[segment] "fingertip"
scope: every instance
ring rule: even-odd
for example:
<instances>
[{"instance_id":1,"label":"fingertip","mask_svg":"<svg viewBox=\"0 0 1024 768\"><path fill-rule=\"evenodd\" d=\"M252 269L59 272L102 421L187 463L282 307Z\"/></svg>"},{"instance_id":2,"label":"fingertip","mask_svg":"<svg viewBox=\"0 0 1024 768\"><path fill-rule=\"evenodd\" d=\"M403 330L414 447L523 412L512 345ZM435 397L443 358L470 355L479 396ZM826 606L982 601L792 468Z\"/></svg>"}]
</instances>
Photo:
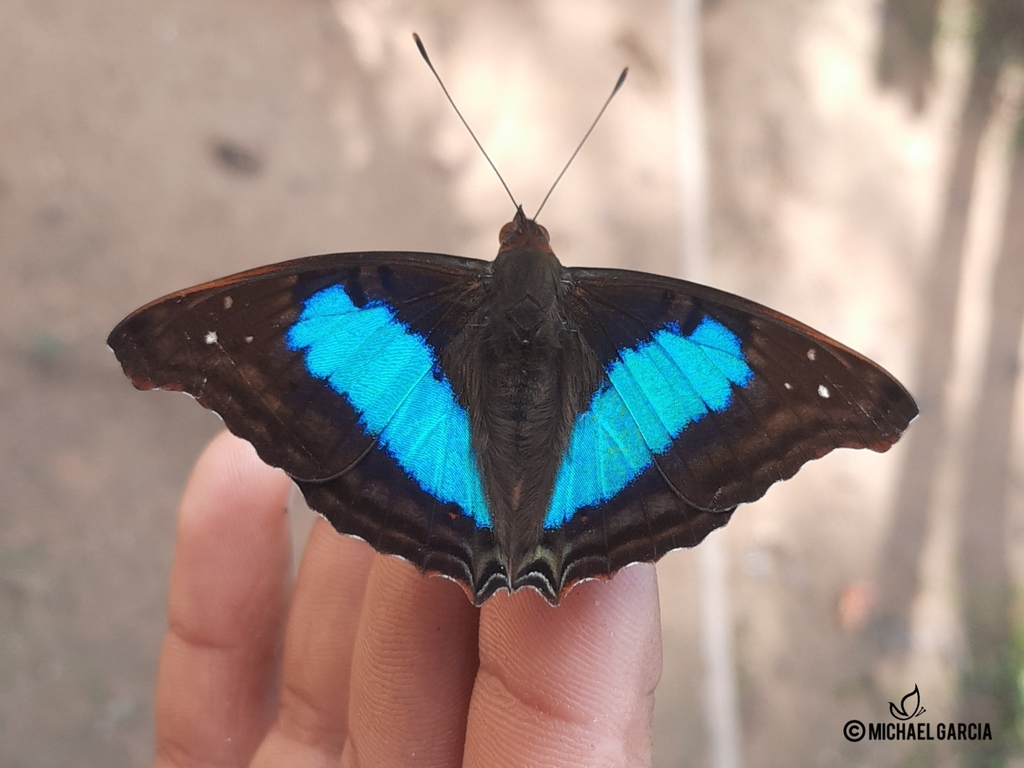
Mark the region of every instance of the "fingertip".
<instances>
[{"instance_id":1,"label":"fingertip","mask_svg":"<svg viewBox=\"0 0 1024 768\"><path fill-rule=\"evenodd\" d=\"M279 508L282 512L286 504L291 482L285 473L262 462L249 442L235 436L225 430L211 440L196 463L185 491L181 511L182 515L222 508L230 512L255 506L259 508Z\"/></svg>"},{"instance_id":2,"label":"fingertip","mask_svg":"<svg viewBox=\"0 0 1024 768\"><path fill-rule=\"evenodd\" d=\"M240 643L251 613L262 609L245 595L257 586L270 600L269 610L281 611L290 551L286 511L291 480L284 473L261 462L250 444L224 431L212 440L200 457L188 481L179 510L177 540L169 598L169 619L173 627L200 642Z\"/></svg>"},{"instance_id":3,"label":"fingertip","mask_svg":"<svg viewBox=\"0 0 1024 768\"><path fill-rule=\"evenodd\" d=\"M465 741L466 718L477 669L478 612L458 585L437 576L424 577L414 565L395 557L375 556L367 584L366 596L353 655L350 721L350 736L341 765L408 765L412 754L417 765L460 765Z\"/></svg>"},{"instance_id":4,"label":"fingertip","mask_svg":"<svg viewBox=\"0 0 1024 768\"><path fill-rule=\"evenodd\" d=\"M155 709L157 752L178 764L247 764L269 723L287 595L290 548L286 511L289 481L286 475L261 463L249 445L225 433L214 439L198 460L183 495L178 518L178 532L168 600L168 629L162 649Z\"/></svg>"},{"instance_id":5,"label":"fingertip","mask_svg":"<svg viewBox=\"0 0 1024 768\"><path fill-rule=\"evenodd\" d=\"M467 765L535 764L605 764L607 755L619 755L607 764L641 765L650 760L653 696L661 671L661 642L656 575L652 565L642 564L622 570L613 579L582 583L569 592L558 607L551 607L537 594L529 591L496 597L482 608L480 639L480 670L470 715L470 735L467 745ZM498 732L517 735L507 740L488 735Z\"/></svg>"},{"instance_id":6,"label":"fingertip","mask_svg":"<svg viewBox=\"0 0 1024 768\"><path fill-rule=\"evenodd\" d=\"M528 682L540 673L566 679L578 678L598 684L609 680L609 661L629 657L631 670L641 673L634 682L636 691L653 691L660 677L661 663L661 631L656 572L653 564L639 563L618 571L613 578L582 582L567 593L557 607L550 606L537 592L528 589L512 594L499 594L483 608L481 620L481 645L482 663L496 662ZM580 694L565 702L569 707L593 697L580 689ZM620 685L626 681L618 675L614 682Z\"/></svg>"}]
</instances>

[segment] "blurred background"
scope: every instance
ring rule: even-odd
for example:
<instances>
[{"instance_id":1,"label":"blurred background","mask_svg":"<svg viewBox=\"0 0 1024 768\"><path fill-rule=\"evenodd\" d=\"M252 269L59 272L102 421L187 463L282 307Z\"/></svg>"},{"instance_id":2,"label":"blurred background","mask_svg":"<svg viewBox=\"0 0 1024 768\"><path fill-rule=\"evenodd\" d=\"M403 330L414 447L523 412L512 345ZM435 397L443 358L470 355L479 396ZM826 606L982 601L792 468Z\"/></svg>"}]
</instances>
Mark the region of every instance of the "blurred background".
<instances>
[{"instance_id":1,"label":"blurred background","mask_svg":"<svg viewBox=\"0 0 1024 768\"><path fill-rule=\"evenodd\" d=\"M409 32L420 32L454 96L518 198L533 211L625 64L631 77L542 216L562 262L678 274L681 245L679 31L670 0L216 0L0 0L0 766L143 766L151 759L153 694L178 496L200 447L220 428L218 419L180 395L135 393L103 341L125 313L167 292L243 269L314 253L376 249L438 251L490 259L512 206L419 60ZM924 414L889 455L837 451L738 513L723 531L738 731L736 749L744 766L1023 766L1024 409L1018 384L1024 311L1024 5L1012 0L707 0L699 11L709 197L709 282L795 316L880 362L913 391ZM717 766L705 703L697 551L668 555L659 566L666 656L656 713L656 766ZM992 742L847 742L844 722L893 722L888 707L917 686L929 722L990 722ZM297 549L312 514L295 505Z\"/></svg>"}]
</instances>

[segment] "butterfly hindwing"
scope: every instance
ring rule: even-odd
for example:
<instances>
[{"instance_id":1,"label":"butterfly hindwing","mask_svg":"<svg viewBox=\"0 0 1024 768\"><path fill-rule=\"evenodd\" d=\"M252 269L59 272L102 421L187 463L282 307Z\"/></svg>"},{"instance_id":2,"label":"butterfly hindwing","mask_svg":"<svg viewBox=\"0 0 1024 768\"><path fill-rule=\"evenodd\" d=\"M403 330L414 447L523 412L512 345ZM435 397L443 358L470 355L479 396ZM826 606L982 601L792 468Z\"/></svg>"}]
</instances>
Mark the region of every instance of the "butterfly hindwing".
<instances>
[{"instance_id":1,"label":"butterfly hindwing","mask_svg":"<svg viewBox=\"0 0 1024 768\"><path fill-rule=\"evenodd\" d=\"M513 579L514 587L531 585L555 603L575 582L590 578L606 578L627 565L638 562L654 562L673 549L696 547L709 533L729 522L733 509L713 512L698 509L679 497L656 471L647 471L608 501L593 507L580 509L565 523L543 530L537 557L520 569Z\"/></svg>"},{"instance_id":2,"label":"butterfly hindwing","mask_svg":"<svg viewBox=\"0 0 1024 768\"><path fill-rule=\"evenodd\" d=\"M880 367L810 328L753 302L699 285L646 274L617 270L571 269L572 289L568 302L583 334L609 375L607 388L620 394L651 454L651 461L636 477L655 474L693 507L718 513L761 497L770 485L793 475L805 463L839 447L886 449L897 440L917 412L916 404L900 384ZM644 350L642 365L629 363L636 350ZM655 434L658 420L671 439ZM647 414L637 412L634 403L647 408Z\"/></svg>"},{"instance_id":3,"label":"butterfly hindwing","mask_svg":"<svg viewBox=\"0 0 1024 768\"><path fill-rule=\"evenodd\" d=\"M496 590L509 584L496 547L492 528L480 526L455 504L442 502L424 490L408 475L395 471L394 459L381 447L375 445L351 471L325 482L315 483L299 481L299 486L311 507L325 516L338 531L359 537L381 552L400 555L424 572L440 573L466 585L467 592L478 606Z\"/></svg>"}]
</instances>

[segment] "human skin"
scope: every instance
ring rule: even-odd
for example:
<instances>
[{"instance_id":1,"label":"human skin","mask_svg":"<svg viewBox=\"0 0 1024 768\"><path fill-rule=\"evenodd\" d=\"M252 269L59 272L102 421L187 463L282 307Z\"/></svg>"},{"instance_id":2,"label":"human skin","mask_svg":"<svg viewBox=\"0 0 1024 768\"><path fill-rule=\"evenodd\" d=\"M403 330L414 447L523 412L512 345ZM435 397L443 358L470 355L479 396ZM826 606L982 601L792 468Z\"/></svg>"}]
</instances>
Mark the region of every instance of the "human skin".
<instances>
[{"instance_id":1,"label":"human skin","mask_svg":"<svg viewBox=\"0 0 1024 768\"><path fill-rule=\"evenodd\" d=\"M294 585L289 578L290 541L285 509L291 485L286 475L261 463L248 443L224 433L213 440L196 465L182 499L169 595L168 626L161 654L156 699L156 768L243 766L309 768L324 766L641 766L650 764L654 691L662 665L656 573L649 563L628 567L609 580L579 584L553 609L533 590L497 594L478 610L458 585L443 578L423 577L409 562L377 554L365 542L339 535L321 518L311 531Z\"/></svg>"}]
</instances>

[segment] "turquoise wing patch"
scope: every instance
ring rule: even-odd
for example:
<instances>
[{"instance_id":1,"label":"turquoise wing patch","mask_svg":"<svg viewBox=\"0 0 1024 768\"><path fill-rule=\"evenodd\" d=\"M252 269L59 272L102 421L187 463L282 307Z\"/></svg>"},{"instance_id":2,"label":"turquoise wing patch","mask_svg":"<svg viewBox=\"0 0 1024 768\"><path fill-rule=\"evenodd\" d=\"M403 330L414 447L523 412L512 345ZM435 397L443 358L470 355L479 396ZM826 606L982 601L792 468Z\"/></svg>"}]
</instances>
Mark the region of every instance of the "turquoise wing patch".
<instances>
[{"instance_id":1,"label":"turquoise wing patch","mask_svg":"<svg viewBox=\"0 0 1024 768\"><path fill-rule=\"evenodd\" d=\"M437 359L425 339L408 329L387 305L377 301L357 308L341 284L320 290L305 301L303 311L286 335L286 345L293 351L304 351L306 367L311 376L325 380L334 391L345 397L360 416L360 424L422 489L441 501L458 505L481 529L492 526L471 441L469 416L457 401L449 381L440 373Z\"/></svg>"},{"instance_id":2,"label":"turquoise wing patch","mask_svg":"<svg viewBox=\"0 0 1024 768\"><path fill-rule=\"evenodd\" d=\"M636 347L624 350L606 369L607 380L593 396L588 410L576 416L569 443L557 474L552 499L543 526L554 529L569 521L579 509L596 506L613 498L651 466L655 457L668 451L675 439L691 424L711 413L725 411L733 401L733 386L748 386L754 375L746 360L738 337L720 323L706 316L690 334L684 336L676 323L666 327Z\"/></svg>"}]
</instances>

